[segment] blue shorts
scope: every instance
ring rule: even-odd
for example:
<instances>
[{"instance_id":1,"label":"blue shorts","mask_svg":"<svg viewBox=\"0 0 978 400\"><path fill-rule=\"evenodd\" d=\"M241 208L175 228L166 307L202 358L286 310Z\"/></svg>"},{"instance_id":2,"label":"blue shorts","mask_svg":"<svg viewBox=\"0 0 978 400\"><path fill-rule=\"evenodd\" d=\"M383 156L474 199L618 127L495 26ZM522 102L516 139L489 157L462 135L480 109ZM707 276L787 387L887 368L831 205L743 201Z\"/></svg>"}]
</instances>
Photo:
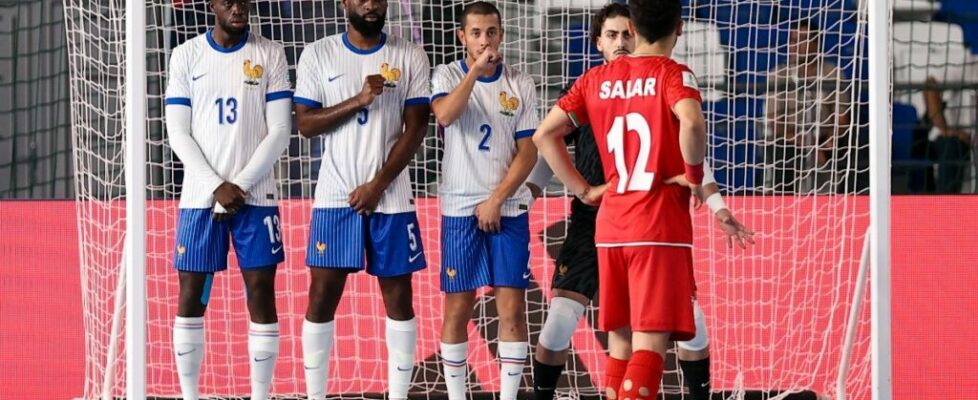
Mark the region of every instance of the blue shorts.
<instances>
[{"instance_id":1,"label":"blue shorts","mask_svg":"<svg viewBox=\"0 0 978 400\"><path fill-rule=\"evenodd\" d=\"M441 237L442 253L441 288L444 292L451 293L471 291L484 286L507 287L525 289L529 287L530 278L529 259L529 224L528 213L515 217L502 217L500 223L500 232L493 234L478 229L477 217L442 217L442 232Z\"/></svg>"},{"instance_id":2,"label":"blue shorts","mask_svg":"<svg viewBox=\"0 0 978 400\"><path fill-rule=\"evenodd\" d=\"M213 210L209 208L180 209L178 221L174 254L174 265L177 271L211 273L226 270L229 247L232 239L240 268L245 269L272 267L284 260L284 251L279 222L279 211L277 206L265 207L245 205L228 220L218 222L213 219Z\"/></svg>"},{"instance_id":3,"label":"blue shorts","mask_svg":"<svg viewBox=\"0 0 978 400\"><path fill-rule=\"evenodd\" d=\"M307 252L306 263L309 267L360 270L366 268L367 273L379 277L391 277L405 275L424 269L426 265L417 216L415 212L392 214L375 213L368 216L361 215L351 208L319 208L313 209Z\"/></svg>"}]
</instances>

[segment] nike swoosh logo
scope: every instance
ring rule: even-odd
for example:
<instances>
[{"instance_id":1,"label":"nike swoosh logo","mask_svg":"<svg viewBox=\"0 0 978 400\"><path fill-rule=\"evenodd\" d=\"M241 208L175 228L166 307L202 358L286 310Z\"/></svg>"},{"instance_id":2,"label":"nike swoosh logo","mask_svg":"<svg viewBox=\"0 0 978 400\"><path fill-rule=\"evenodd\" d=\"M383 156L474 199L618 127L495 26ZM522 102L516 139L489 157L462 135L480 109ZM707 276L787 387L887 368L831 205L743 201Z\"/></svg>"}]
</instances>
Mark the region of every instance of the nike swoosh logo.
<instances>
[{"instance_id":1,"label":"nike swoosh logo","mask_svg":"<svg viewBox=\"0 0 978 400\"><path fill-rule=\"evenodd\" d=\"M523 274L523 279L529 279L531 275L531 271L528 271Z\"/></svg>"},{"instance_id":2,"label":"nike swoosh logo","mask_svg":"<svg viewBox=\"0 0 978 400\"><path fill-rule=\"evenodd\" d=\"M330 82L331 82L341 77L346 74L341 74L333 77L329 77L328 80Z\"/></svg>"},{"instance_id":3,"label":"nike swoosh logo","mask_svg":"<svg viewBox=\"0 0 978 400\"><path fill-rule=\"evenodd\" d=\"M410 371L413 369L410 367L404 368L402 369L401 367L397 367L397 370L403 372Z\"/></svg>"},{"instance_id":4,"label":"nike swoosh logo","mask_svg":"<svg viewBox=\"0 0 978 400\"><path fill-rule=\"evenodd\" d=\"M555 388L551 387L537 387L536 390L543 391L548 391L555 390Z\"/></svg>"},{"instance_id":5,"label":"nike swoosh logo","mask_svg":"<svg viewBox=\"0 0 978 400\"><path fill-rule=\"evenodd\" d=\"M462 376L461 374L455 375L456 374L452 374L451 376L450 374L450 378L456 378Z\"/></svg>"},{"instance_id":6,"label":"nike swoosh logo","mask_svg":"<svg viewBox=\"0 0 978 400\"><path fill-rule=\"evenodd\" d=\"M282 250L282 246L280 246L276 248L273 248L271 252L272 254L276 254Z\"/></svg>"},{"instance_id":7,"label":"nike swoosh logo","mask_svg":"<svg viewBox=\"0 0 978 400\"><path fill-rule=\"evenodd\" d=\"M185 352L179 352L177 353L178 357L181 357L191 353L197 350L194 348L190 350Z\"/></svg>"},{"instance_id":8,"label":"nike swoosh logo","mask_svg":"<svg viewBox=\"0 0 978 400\"><path fill-rule=\"evenodd\" d=\"M506 374L509 376L517 376L522 374L519 372L511 372Z\"/></svg>"},{"instance_id":9,"label":"nike swoosh logo","mask_svg":"<svg viewBox=\"0 0 978 400\"><path fill-rule=\"evenodd\" d=\"M423 254L421 253L419 253L409 257L409 263L412 262L413 262L419 257Z\"/></svg>"},{"instance_id":10,"label":"nike swoosh logo","mask_svg":"<svg viewBox=\"0 0 978 400\"><path fill-rule=\"evenodd\" d=\"M192 81L195 81L201 78L207 74L205 73L200 75L194 76L192 77Z\"/></svg>"},{"instance_id":11,"label":"nike swoosh logo","mask_svg":"<svg viewBox=\"0 0 978 400\"><path fill-rule=\"evenodd\" d=\"M270 356L260 359L256 357L254 360L256 362L262 362L270 359L273 356Z\"/></svg>"},{"instance_id":12,"label":"nike swoosh logo","mask_svg":"<svg viewBox=\"0 0 978 400\"><path fill-rule=\"evenodd\" d=\"M708 382L706 382L701 384L701 387L705 388L709 386L711 384Z\"/></svg>"},{"instance_id":13,"label":"nike swoosh logo","mask_svg":"<svg viewBox=\"0 0 978 400\"><path fill-rule=\"evenodd\" d=\"M307 370L314 370L320 368L318 367L313 367L305 366L304 364L304 369Z\"/></svg>"}]
</instances>

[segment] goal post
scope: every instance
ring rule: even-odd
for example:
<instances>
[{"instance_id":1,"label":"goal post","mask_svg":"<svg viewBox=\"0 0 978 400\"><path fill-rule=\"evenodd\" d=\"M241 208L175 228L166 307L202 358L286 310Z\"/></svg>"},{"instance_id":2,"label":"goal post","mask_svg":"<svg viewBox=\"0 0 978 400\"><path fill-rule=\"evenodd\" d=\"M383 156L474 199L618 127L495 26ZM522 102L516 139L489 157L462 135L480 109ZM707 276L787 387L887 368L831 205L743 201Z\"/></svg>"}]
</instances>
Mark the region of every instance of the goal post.
<instances>
[{"instance_id":1,"label":"goal post","mask_svg":"<svg viewBox=\"0 0 978 400\"><path fill-rule=\"evenodd\" d=\"M126 31L125 88L125 153L126 219L125 245L123 256L125 263L126 333L125 337L126 393L129 400L144 400L146 396L146 241L146 116L146 10L142 1L127 1L125 27ZM109 340L118 341L119 337L113 337ZM103 397L110 395L103 392Z\"/></svg>"}]
</instances>

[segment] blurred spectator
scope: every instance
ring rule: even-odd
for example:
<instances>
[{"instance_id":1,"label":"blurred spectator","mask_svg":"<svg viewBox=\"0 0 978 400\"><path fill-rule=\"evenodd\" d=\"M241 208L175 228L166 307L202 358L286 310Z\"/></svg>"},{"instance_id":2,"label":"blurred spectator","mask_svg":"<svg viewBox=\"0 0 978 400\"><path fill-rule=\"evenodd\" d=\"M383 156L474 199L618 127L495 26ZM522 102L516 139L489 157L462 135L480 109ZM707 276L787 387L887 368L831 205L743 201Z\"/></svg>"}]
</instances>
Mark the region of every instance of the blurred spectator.
<instances>
[{"instance_id":1,"label":"blurred spectator","mask_svg":"<svg viewBox=\"0 0 978 400\"><path fill-rule=\"evenodd\" d=\"M960 118L954 119L949 117L943 90L925 90L924 95L926 110L923 121L923 128L915 133L914 155L931 160L936 163L936 170L928 169L925 174L925 190L929 192L944 193L961 193L965 177L965 173L971 156L973 137L971 132L961 129ZM932 76L928 76L927 84L939 84L938 80Z\"/></svg>"},{"instance_id":2,"label":"blurred spectator","mask_svg":"<svg viewBox=\"0 0 978 400\"><path fill-rule=\"evenodd\" d=\"M768 93L766 103L763 147L764 167L763 191L767 193L835 193L846 177L845 172L854 168L847 159L851 121L850 117L852 102L848 82L835 64L823 59L818 29L812 22L800 21L789 32L788 62L778 66L768 74Z\"/></svg>"}]
</instances>

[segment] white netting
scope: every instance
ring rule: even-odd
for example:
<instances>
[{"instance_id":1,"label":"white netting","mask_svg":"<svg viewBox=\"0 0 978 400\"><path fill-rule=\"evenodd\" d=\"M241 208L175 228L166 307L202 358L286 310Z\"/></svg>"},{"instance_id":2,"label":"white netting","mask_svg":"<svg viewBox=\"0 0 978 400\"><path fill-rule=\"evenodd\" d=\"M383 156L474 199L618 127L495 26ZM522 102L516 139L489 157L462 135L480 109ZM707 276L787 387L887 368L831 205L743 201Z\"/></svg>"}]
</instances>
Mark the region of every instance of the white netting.
<instances>
[{"instance_id":1,"label":"white netting","mask_svg":"<svg viewBox=\"0 0 978 400\"><path fill-rule=\"evenodd\" d=\"M677 51L699 75L712 136L710 153L717 178L742 221L758 232L758 245L747 252L727 250L707 213L697 212L697 278L710 329L715 390L811 390L830 395L839 369L845 322L853 290L868 209L864 193L865 135L865 18L846 0L696 0L686 9L687 31ZM66 1L72 82L72 111L87 346L85 398L98 398L109 366L113 365L111 396L124 393L124 352L107 361L124 234L123 129L124 1ZM151 396L175 396L180 392L172 357L171 328L176 309L177 282L171 264L181 170L168 146L162 117L165 70L172 47L206 30L212 20L203 1L152 1L147 2L147 195L147 387ZM588 20L603 1L505 1L498 2L506 31L503 52L507 62L533 75L539 89L541 113L554 103L560 90L599 58L587 40ZM288 260L279 267L277 300L283 340L272 391L283 396L304 393L300 332L307 296L307 272L303 264L315 174L319 164L316 141L295 137L276 169L283 200L280 205ZM349 281L339 311L329 392L353 398L384 391L386 374L382 304L376 282L362 273ZM415 306L419 320L418 364L412 393L430 397L445 394L436 354L440 324L438 208L435 197L441 145L433 128L411 169L429 268L415 277ZM201 375L201 393L223 398L248 394L247 315L242 282L232 262L230 270L217 276L207 314L207 348ZM251 30L285 44L292 68L305 45L345 28L339 1L275 1L253 0ZM554 266L551 257L567 232L563 220L570 208L560 185L552 181L547 198L536 203L531 215L534 286L527 294L532 342L542 325ZM412 0L390 2L387 30L423 44L434 66L454 60L462 53L453 33L461 2ZM789 45L789 31L804 19L822 33L819 52L839 69L837 74L810 84L789 77L784 85L766 77L796 49ZM586 322L573 337L573 354L559 392L577 396L595 396L604 377L603 337ZM495 308L489 291L477 307L470 357L472 391L498 390L495 355ZM866 398L869 377L868 308L863 307L848 385L855 398ZM765 103L779 101L787 105L773 116L782 123L797 122L798 141L781 141L765 121ZM835 89L844 90L835 99L848 120L820 120L813 109ZM676 365L670 358L665 379L666 393L681 392ZM830 132L835 148L828 162L818 159L817 147ZM827 64L815 68L820 77ZM529 389L529 366L524 389Z\"/></svg>"}]
</instances>

